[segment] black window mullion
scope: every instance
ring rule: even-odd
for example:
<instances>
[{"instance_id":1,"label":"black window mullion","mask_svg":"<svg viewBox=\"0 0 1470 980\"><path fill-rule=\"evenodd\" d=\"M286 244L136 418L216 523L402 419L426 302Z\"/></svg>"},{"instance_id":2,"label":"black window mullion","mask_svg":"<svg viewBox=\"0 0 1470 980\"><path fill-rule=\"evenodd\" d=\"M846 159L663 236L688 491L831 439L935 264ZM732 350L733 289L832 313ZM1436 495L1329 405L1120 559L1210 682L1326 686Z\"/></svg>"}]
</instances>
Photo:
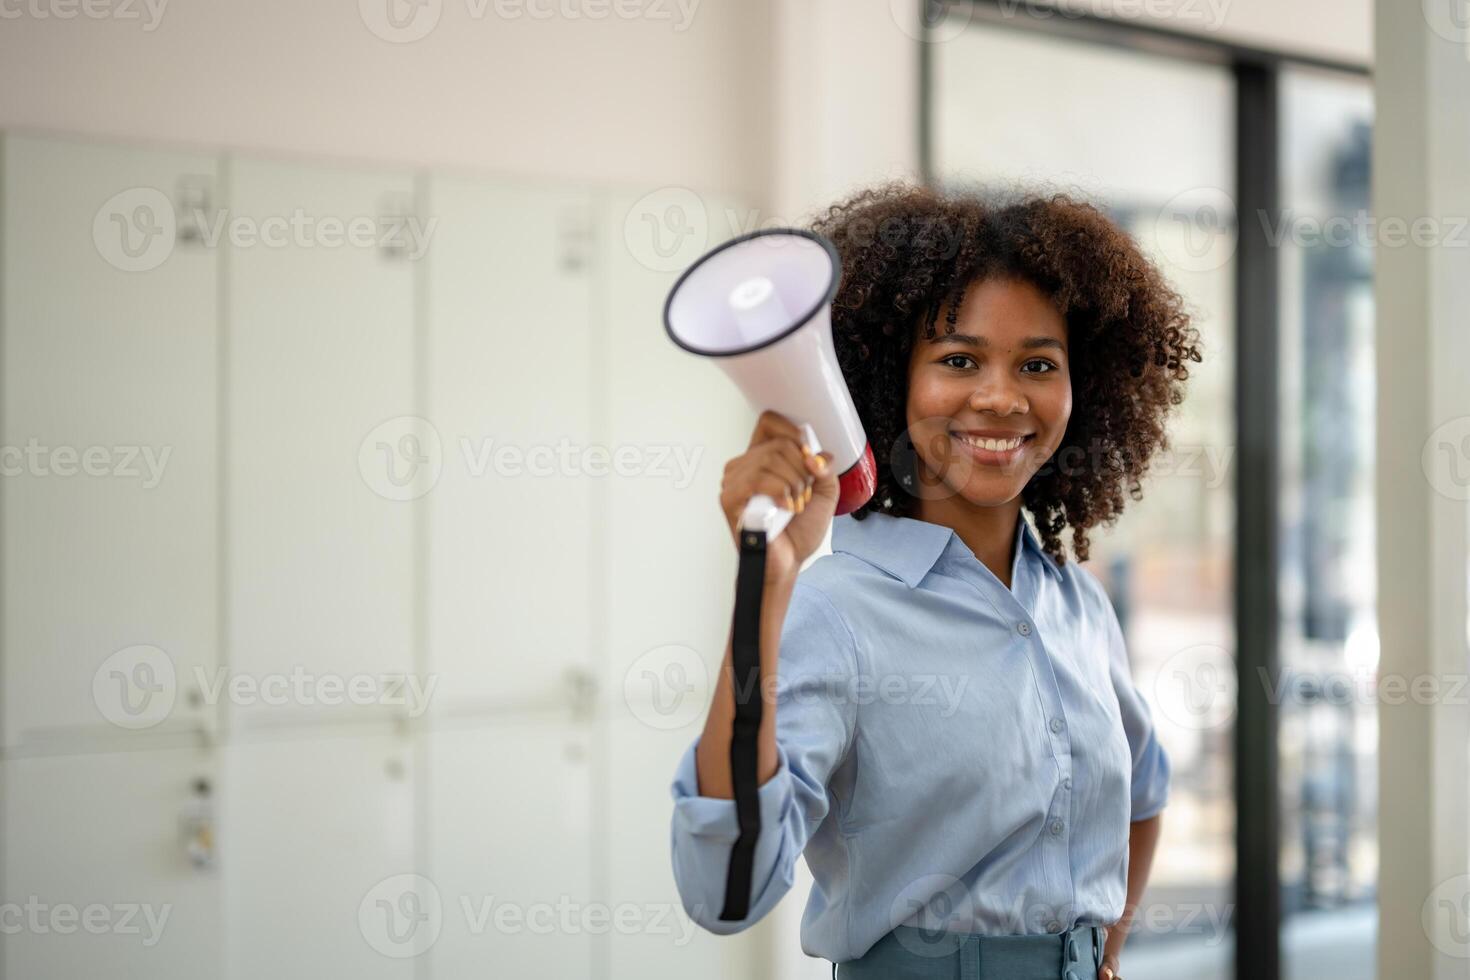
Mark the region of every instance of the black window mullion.
<instances>
[{"instance_id":1,"label":"black window mullion","mask_svg":"<svg viewBox=\"0 0 1470 980\"><path fill-rule=\"evenodd\" d=\"M1279 672L1278 537L1279 459L1279 257L1266 234L1280 212L1278 102L1279 76L1275 65L1236 64L1236 165L1238 246L1236 256L1236 367L1234 386L1237 431L1235 609L1238 709L1234 733L1234 788L1237 809L1234 907L1236 980L1279 980L1281 911L1279 855L1278 728L1279 707L1269 698Z\"/></svg>"}]
</instances>

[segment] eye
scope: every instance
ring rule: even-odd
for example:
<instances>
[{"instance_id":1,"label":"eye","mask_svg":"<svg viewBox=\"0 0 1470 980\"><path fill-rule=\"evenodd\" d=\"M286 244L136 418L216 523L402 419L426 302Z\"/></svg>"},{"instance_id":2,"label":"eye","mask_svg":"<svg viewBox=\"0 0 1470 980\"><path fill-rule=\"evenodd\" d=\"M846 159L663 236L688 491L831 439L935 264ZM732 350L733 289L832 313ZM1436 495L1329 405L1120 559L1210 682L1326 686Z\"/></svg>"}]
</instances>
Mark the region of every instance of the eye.
<instances>
[{"instance_id":1,"label":"eye","mask_svg":"<svg viewBox=\"0 0 1470 980\"><path fill-rule=\"evenodd\" d=\"M1045 358L1033 358L1025 363L1021 369L1027 373L1049 373L1059 370L1056 364ZM975 359L968 354L956 353L940 359L939 363L946 364L957 369L963 369L969 366L975 366ZM1039 366L1041 370L1026 371L1033 366Z\"/></svg>"}]
</instances>

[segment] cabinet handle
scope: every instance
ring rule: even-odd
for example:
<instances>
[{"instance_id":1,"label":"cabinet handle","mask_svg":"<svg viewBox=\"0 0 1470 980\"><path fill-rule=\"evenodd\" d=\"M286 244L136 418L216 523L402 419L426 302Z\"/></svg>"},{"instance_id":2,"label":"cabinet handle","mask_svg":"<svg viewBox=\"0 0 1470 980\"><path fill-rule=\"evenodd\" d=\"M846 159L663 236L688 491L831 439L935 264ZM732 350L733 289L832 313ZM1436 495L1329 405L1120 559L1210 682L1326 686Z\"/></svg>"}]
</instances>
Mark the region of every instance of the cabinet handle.
<instances>
[{"instance_id":1,"label":"cabinet handle","mask_svg":"<svg viewBox=\"0 0 1470 980\"><path fill-rule=\"evenodd\" d=\"M378 242L380 254L386 259L395 261L407 258L410 253L411 231L410 222L417 220L413 194L401 192L387 192L380 198L378 220Z\"/></svg>"},{"instance_id":2,"label":"cabinet handle","mask_svg":"<svg viewBox=\"0 0 1470 980\"><path fill-rule=\"evenodd\" d=\"M564 209L558 216L558 266L564 273L582 273L587 267L592 244L592 232L590 218L585 208L577 207Z\"/></svg>"},{"instance_id":3,"label":"cabinet handle","mask_svg":"<svg viewBox=\"0 0 1470 980\"><path fill-rule=\"evenodd\" d=\"M599 686L596 676L587 668L575 665L567 667L564 676L568 701L574 719L583 720L590 718L594 714Z\"/></svg>"},{"instance_id":4,"label":"cabinet handle","mask_svg":"<svg viewBox=\"0 0 1470 980\"><path fill-rule=\"evenodd\" d=\"M186 855L192 866L201 871L214 867L216 852L215 818L211 781L206 777L198 777L193 783L191 797L181 810L179 817L180 836Z\"/></svg>"},{"instance_id":5,"label":"cabinet handle","mask_svg":"<svg viewBox=\"0 0 1470 980\"><path fill-rule=\"evenodd\" d=\"M175 191L177 220L176 241L182 245L199 245L203 243L206 223L212 219L212 182L209 176L185 174L178 178Z\"/></svg>"}]
</instances>

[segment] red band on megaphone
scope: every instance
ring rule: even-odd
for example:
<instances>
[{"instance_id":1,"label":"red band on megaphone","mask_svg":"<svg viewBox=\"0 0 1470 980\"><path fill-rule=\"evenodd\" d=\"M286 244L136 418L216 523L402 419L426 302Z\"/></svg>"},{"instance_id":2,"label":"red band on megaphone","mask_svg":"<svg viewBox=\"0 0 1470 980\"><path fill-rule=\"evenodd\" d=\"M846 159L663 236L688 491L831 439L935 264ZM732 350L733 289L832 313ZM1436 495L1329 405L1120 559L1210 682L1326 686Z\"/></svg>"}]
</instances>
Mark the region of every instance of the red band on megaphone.
<instances>
[{"instance_id":1,"label":"red band on megaphone","mask_svg":"<svg viewBox=\"0 0 1470 980\"><path fill-rule=\"evenodd\" d=\"M839 495L835 511L835 515L844 515L861 507L871 499L876 489L876 465L870 444L865 444L863 453L857 462L839 477Z\"/></svg>"}]
</instances>

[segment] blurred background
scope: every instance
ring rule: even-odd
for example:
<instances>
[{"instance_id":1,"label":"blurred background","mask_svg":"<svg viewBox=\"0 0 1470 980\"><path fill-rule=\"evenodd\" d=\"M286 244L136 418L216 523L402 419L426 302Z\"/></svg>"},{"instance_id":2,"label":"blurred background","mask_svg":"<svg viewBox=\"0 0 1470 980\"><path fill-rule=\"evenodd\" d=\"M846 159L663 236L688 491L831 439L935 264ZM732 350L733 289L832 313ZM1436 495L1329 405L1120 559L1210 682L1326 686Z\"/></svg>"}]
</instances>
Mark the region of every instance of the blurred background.
<instances>
[{"instance_id":1,"label":"blurred background","mask_svg":"<svg viewBox=\"0 0 1470 980\"><path fill-rule=\"evenodd\" d=\"M1376 22L1369 0L954 0L333 0L0 0L0 976L11 978L827 977L831 966L799 950L807 871L768 919L729 939L700 932L681 908L669 863L670 783L678 754L699 735L729 628L735 560L717 500L723 462L744 449L754 415L717 369L675 349L661 330L661 303L678 273L712 245L755 228L800 224L853 187L893 177L954 189L1027 186L1086 195L1131 232L1189 302L1206 351L1141 500L1097 541L1089 566L1107 585L1175 775L1149 889L1122 960L1128 979L1464 977L1470 950L1466 700L1466 507L1470 478L1465 269L1470 18L1458 3L1414 5ZM1388 667L1441 686L1390 706L1380 683Z\"/></svg>"}]
</instances>

